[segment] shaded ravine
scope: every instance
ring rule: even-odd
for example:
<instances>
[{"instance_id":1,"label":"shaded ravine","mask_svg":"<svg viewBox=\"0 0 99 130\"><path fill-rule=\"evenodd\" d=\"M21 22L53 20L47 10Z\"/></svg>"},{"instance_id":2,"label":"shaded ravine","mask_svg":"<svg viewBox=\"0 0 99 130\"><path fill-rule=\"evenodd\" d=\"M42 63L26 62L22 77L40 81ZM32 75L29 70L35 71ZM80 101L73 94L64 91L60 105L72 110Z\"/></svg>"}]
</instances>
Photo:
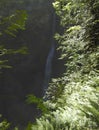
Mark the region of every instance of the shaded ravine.
<instances>
[{"instance_id":1,"label":"shaded ravine","mask_svg":"<svg viewBox=\"0 0 99 130\"><path fill-rule=\"evenodd\" d=\"M52 12L52 0L26 0L19 4L20 0L17 1L13 0L14 1L8 4L9 5L4 6L4 10L1 13L5 15L8 13L8 14L12 14L16 9L26 10L28 14L28 18L26 26L26 30L18 32L16 38L12 38L8 37L4 39L1 40L1 43L3 43L7 44L8 48L12 47L12 48L16 49L20 47L21 46L27 46L29 53L30 54L24 55L14 55L8 56L9 60L9 64L11 64L12 68L13 69L7 69L3 70L3 74L1 75L0 76L0 112L3 116L3 118L7 119L8 122L11 122L11 126L12 130L14 126L18 126L19 130L24 130L28 122L34 122L36 118L40 113L35 104L32 104L28 105L25 100L27 95L32 93L38 97L42 97L43 88L44 80L45 65L46 59L47 54L48 56L49 47L51 46L52 28L53 17Z\"/></svg>"},{"instance_id":2,"label":"shaded ravine","mask_svg":"<svg viewBox=\"0 0 99 130\"><path fill-rule=\"evenodd\" d=\"M47 89L51 78L52 66L53 57L55 52L55 41L54 37L56 26L56 15L54 11L53 12L53 17L52 30L51 43L51 48L50 48L46 62L45 71L45 75L43 87L43 97L45 94Z\"/></svg>"}]
</instances>

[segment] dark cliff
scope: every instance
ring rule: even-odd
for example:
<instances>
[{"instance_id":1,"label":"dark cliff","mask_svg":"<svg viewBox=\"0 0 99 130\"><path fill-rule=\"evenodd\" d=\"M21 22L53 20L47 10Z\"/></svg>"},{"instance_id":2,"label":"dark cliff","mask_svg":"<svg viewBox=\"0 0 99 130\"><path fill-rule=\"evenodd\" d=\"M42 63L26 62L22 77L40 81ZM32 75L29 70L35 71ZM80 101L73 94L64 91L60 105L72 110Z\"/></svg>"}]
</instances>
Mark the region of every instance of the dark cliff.
<instances>
[{"instance_id":1,"label":"dark cliff","mask_svg":"<svg viewBox=\"0 0 99 130\"><path fill-rule=\"evenodd\" d=\"M26 97L27 95L32 93L39 97L41 97L43 92L43 88L42 86L44 82L44 77L46 61L51 45L52 34L53 14L52 1L44 0L30 0L18 1L20 0L15 1L13 0L6 4L5 5L5 6L1 8L1 15L5 16L12 13L16 10L19 9L17 10L23 9L27 11L28 15L28 20L26 25L26 29L27 30L18 32L16 38L11 38L5 39L5 43L6 41L9 46L16 46L16 48L23 45L27 46L29 54L22 56L23 55L18 55L9 57L10 63L13 67L13 68L8 70L4 70L0 78L0 114L2 114L8 121L13 122L14 125L19 125L21 128L26 125L28 121L34 121L35 117L40 114L39 113L38 109L37 111L35 105L27 105L26 102ZM55 53L53 64L53 68L57 68L52 72L53 76L57 76L61 65L56 59L57 55L57 53Z\"/></svg>"}]
</instances>

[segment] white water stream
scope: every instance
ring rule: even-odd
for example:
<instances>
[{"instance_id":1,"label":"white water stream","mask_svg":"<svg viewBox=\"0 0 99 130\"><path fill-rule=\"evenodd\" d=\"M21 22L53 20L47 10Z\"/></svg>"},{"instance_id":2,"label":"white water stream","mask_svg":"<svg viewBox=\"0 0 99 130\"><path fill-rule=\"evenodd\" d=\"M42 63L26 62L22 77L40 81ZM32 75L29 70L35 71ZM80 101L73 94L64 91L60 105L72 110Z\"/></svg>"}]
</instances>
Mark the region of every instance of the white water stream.
<instances>
[{"instance_id":1,"label":"white water stream","mask_svg":"<svg viewBox=\"0 0 99 130\"><path fill-rule=\"evenodd\" d=\"M51 42L51 46L46 62L45 71L45 75L43 88L44 94L45 95L47 89L51 78L52 66L52 62L55 50L55 42L54 37L56 25L56 16L54 12L53 14L53 18L52 27L52 31Z\"/></svg>"}]
</instances>

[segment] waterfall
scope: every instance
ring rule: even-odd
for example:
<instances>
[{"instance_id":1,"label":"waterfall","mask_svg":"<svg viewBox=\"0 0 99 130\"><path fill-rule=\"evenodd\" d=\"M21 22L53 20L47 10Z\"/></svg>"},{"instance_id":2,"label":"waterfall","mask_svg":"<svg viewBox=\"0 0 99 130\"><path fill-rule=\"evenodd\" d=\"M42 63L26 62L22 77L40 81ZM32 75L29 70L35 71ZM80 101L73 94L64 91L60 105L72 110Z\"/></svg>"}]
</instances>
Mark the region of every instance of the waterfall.
<instances>
[{"instance_id":1,"label":"waterfall","mask_svg":"<svg viewBox=\"0 0 99 130\"><path fill-rule=\"evenodd\" d=\"M46 62L45 71L45 75L43 88L44 96L46 92L46 91L48 87L49 82L51 77L52 66L52 62L55 50L55 42L54 38L56 23L56 16L54 12L53 14L53 18L52 27L52 31L51 42L51 46Z\"/></svg>"}]
</instances>

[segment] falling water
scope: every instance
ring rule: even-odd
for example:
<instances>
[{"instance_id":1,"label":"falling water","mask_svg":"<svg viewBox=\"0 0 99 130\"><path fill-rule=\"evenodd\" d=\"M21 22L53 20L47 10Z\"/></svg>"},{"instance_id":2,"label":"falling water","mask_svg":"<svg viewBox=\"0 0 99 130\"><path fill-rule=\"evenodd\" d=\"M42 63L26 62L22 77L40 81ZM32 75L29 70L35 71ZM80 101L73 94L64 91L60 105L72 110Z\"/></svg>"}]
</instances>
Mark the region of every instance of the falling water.
<instances>
[{"instance_id":1,"label":"falling water","mask_svg":"<svg viewBox=\"0 0 99 130\"><path fill-rule=\"evenodd\" d=\"M56 24L55 26L56 22L56 17L55 13L53 13L53 17L52 30L51 43L52 44L50 50L46 61L45 72L45 76L43 88L44 92L44 96L46 91L48 87L48 86L51 76L52 66L52 62L55 50L55 42L53 37L55 32L55 28Z\"/></svg>"}]
</instances>

